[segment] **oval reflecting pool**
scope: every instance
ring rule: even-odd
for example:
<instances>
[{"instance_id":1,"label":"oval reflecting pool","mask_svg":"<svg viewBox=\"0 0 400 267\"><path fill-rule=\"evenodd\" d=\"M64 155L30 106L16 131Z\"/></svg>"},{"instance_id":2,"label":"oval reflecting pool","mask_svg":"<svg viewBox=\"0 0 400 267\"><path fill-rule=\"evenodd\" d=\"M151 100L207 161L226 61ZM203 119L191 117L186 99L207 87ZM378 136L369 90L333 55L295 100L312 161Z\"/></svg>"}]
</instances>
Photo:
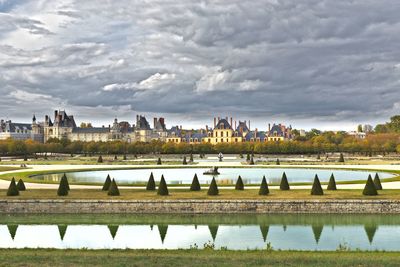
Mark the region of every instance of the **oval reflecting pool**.
<instances>
[{"instance_id":1,"label":"oval reflecting pool","mask_svg":"<svg viewBox=\"0 0 400 267\"><path fill-rule=\"evenodd\" d=\"M67 220L53 220L58 216L49 215L44 217L38 222L29 222L29 217L20 223L0 222L0 248L50 248L65 249L69 248L80 249L191 249L195 248L202 249L208 246L212 246L216 249L224 248L234 250L263 249L270 248L284 250L335 250L340 249L353 250L357 249L370 250L400 251L400 217L396 215L322 215L198 215L194 216L166 215L169 219L164 220L165 215L144 216L136 215L119 222L111 214L99 221L94 217L82 222L77 215L69 215Z\"/></svg>"},{"instance_id":2,"label":"oval reflecting pool","mask_svg":"<svg viewBox=\"0 0 400 267\"><path fill-rule=\"evenodd\" d=\"M328 182L330 175L334 174L336 181L366 180L369 174L374 176L375 172L363 171L319 169L289 168L219 168L220 174L215 176L219 185L228 184L234 184L238 176L241 176L245 184L259 184L264 174L266 176L268 183L279 183L283 172L285 172L290 183L297 183L312 182L316 173L322 182ZM213 176L202 174L209 169L203 168L162 168L158 169L140 169L118 170L85 171L81 172L71 172L67 173L68 181L78 183L103 183L108 174L119 183L128 184L146 184L151 172L153 172L156 181L159 181L162 174L163 174L168 184L190 184L195 173L197 175L201 184L209 184ZM59 181L63 173L56 174L47 174L34 176L31 178L46 181ZM394 175L383 172L379 174L380 178L389 178Z\"/></svg>"}]
</instances>

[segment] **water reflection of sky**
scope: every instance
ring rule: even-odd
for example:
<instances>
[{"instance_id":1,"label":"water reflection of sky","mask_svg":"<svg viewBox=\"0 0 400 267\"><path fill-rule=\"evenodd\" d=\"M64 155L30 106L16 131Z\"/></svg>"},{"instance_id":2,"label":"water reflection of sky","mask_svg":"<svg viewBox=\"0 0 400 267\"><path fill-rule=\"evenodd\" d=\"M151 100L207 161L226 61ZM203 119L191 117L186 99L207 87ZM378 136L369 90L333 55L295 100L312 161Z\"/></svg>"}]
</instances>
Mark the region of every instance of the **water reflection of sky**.
<instances>
[{"instance_id":1,"label":"water reflection of sky","mask_svg":"<svg viewBox=\"0 0 400 267\"><path fill-rule=\"evenodd\" d=\"M112 227L105 225L68 225L62 239L59 225L0 225L0 248L57 248L61 249L70 248L80 249L84 248L92 249L187 249L197 244L200 249L209 241L214 243L217 249L223 247L235 250L258 249L265 249L269 242L274 249L289 250L335 250L341 245L345 245L351 249L400 251L400 225L381 225L377 226L353 225L289 225L274 224L270 225L153 225L114 225L114 239L112 232Z\"/></svg>"},{"instance_id":2,"label":"water reflection of sky","mask_svg":"<svg viewBox=\"0 0 400 267\"><path fill-rule=\"evenodd\" d=\"M265 175L269 183L278 183L282 177L282 173L286 172L289 182L312 182L316 173L322 182L327 182L331 174L334 174L336 181L366 180L369 174L375 175L375 172L342 170L301 169L291 169L275 168L271 169L265 168L219 168L220 175L216 176L218 184L231 184L235 183L238 176L241 176L245 184L259 184L263 176ZM108 174L118 182L123 183L146 183L149 177L152 171L156 181L160 180L162 173L169 184L190 184L195 173L198 177L201 184L208 184L211 180L212 176L202 174L208 169L200 168L180 168L178 169L147 169L125 170L92 171L88 172L72 172L67 174L69 181L74 182L95 182L102 183ZM35 176L34 179L53 181L57 181L61 178L62 174L46 174L48 175ZM379 173L380 178L388 178L393 176L390 173Z\"/></svg>"}]
</instances>

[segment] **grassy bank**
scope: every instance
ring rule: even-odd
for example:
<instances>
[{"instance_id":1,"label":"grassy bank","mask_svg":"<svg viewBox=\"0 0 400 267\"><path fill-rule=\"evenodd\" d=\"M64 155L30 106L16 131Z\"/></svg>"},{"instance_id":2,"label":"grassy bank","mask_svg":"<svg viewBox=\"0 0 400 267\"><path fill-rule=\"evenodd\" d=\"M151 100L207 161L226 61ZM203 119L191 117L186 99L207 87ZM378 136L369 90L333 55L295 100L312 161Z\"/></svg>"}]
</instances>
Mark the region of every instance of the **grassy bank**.
<instances>
[{"instance_id":1,"label":"grassy bank","mask_svg":"<svg viewBox=\"0 0 400 267\"><path fill-rule=\"evenodd\" d=\"M170 196L158 196L156 191L147 191L143 189L120 189L121 196L108 196L106 192L99 189L72 189L68 196L62 197L57 196L57 189L32 189L20 192L20 196L7 197L4 189L0 191L0 199L5 199L9 200L16 199L102 199L109 200L113 199L118 200L165 200L184 199L188 200L197 199L215 199L219 200L228 199L248 199L269 200L273 199L296 200L315 200L344 199L387 199L400 200L400 189L390 189L379 191L379 196L362 196L362 189L356 190L347 190L325 191L325 195L319 196L314 196L310 195L310 190L300 189L287 191L271 190L270 195L266 196L258 196L258 189L248 189L241 191L230 189L220 190L219 196L207 196L207 188L197 192L193 192L183 189L169 189Z\"/></svg>"},{"instance_id":2,"label":"grassy bank","mask_svg":"<svg viewBox=\"0 0 400 267\"><path fill-rule=\"evenodd\" d=\"M225 251L203 250L115 250L112 251L104 250L95 251L91 250L73 250L25 249L20 250L10 249L0 250L0 266L297 266L375 266L398 266L398 261L400 253L376 252L312 252L268 251Z\"/></svg>"}]
</instances>

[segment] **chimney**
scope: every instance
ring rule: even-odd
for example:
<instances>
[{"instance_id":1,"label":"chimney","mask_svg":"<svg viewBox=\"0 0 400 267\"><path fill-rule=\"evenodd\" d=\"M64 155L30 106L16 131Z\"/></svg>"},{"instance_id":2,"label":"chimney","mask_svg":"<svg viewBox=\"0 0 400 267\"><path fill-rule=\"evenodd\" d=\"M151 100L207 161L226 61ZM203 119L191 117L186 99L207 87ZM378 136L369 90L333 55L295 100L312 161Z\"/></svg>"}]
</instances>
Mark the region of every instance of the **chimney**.
<instances>
[{"instance_id":1,"label":"chimney","mask_svg":"<svg viewBox=\"0 0 400 267\"><path fill-rule=\"evenodd\" d=\"M237 127L237 121L235 119L235 131Z\"/></svg>"},{"instance_id":2,"label":"chimney","mask_svg":"<svg viewBox=\"0 0 400 267\"><path fill-rule=\"evenodd\" d=\"M255 130L254 138L257 138L258 129L256 127Z\"/></svg>"},{"instance_id":3,"label":"chimney","mask_svg":"<svg viewBox=\"0 0 400 267\"><path fill-rule=\"evenodd\" d=\"M180 130L182 130L182 125L180 125Z\"/></svg>"},{"instance_id":4,"label":"chimney","mask_svg":"<svg viewBox=\"0 0 400 267\"><path fill-rule=\"evenodd\" d=\"M218 117L218 123L220 121L220 117Z\"/></svg>"},{"instance_id":5,"label":"chimney","mask_svg":"<svg viewBox=\"0 0 400 267\"><path fill-rule=\"evenodd\" d=\"M54 112L54 119L57 120L58 118L58 112L56 109Z\"/></svg>"},{"instance_id":6,"label":"chimney","mask_svg":"<svg viewBox=\"0 0 400 267\"><path fill-rule=\"evenodd\" d=\"M268 124L268 129L269 133L271 129L271 126L269 122Z\"/></svg>"},{"instance_id":7,"label":"chimney","mask_svg":"<svg viewBox=\"0 0 400 267\"><path fill-rule=\"evenodd\" d=\"M161 124L161 125L165 125L165 121L163 117L162 119L160 116L159 121Z\"/></svg>"},{"instance_id":8,"label":"chimney","mask_svg":"<svg viewBox=\"0 0 400 267\"><path fill-rule=\"evenodd\" d=\"M208 132L208 125L206 125L206 132Z\"/></svg>"},{"instance_id":9,"label":"chimney","mask_svg":"<svg viewBox=\"0 0 400 267\"><path fill-rule=\"evenodd\" d=\"M232 129L233 127L233 121L231 116L230 118L230 123Z\"/></svg>"},{"instance_id":10,"label":"chimney","mask_svg":"<svg viewBox=\"0 0 400 267\"><path fill-rule=\"evenodd\" d=\"M249 121L249 128L248 126L250 132L250 119Z\"/></svg>"},{"instance_id":11,"label":"chimney","mask_svg":"<svg viewBox=\"0 0 400 267\"><path fill-rule=\"evenodd\" d=\"M155 116L153 119L153 128L156 128L157 120L157 119Z\"/></svg>"},{"instance_id":12,"label":"chimney","mask_svg":"<svg viewBox=\"0 0 400 267\"><path fill-rule=\"evenodd\" d=\"M214 129L216 126L216 118L214 116Z\"/></svg>"},{"instance_id":13,"label":"chimney","mask_svg":"<svg viewBox=\"0 0 400 267\"><path fill-rule=\"evenodd\" d=\"M224 118L227 120L225 121L228 121L228 117Z\"/></svg>"}]
</instances>

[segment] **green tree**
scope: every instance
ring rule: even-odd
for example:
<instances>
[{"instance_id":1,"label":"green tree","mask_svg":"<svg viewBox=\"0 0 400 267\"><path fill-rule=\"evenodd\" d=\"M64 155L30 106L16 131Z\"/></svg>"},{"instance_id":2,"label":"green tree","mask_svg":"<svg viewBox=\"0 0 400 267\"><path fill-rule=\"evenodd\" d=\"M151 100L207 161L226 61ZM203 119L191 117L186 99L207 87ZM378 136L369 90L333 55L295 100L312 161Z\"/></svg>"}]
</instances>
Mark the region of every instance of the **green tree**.
<instances>
[{"instance_id":1,"label":"green tree","mask_svg":"<svg viewBox=\"0 0 400 267\"><path fill-rule=\"evenodd\" d=\"M214 196L219 194L219 190L216 182L215 177L213 177L208 190L207 195Z\"/></svg>"},{"instance_id":2,"label":"green tree","mask_svg":"<svg viewBox=\"0 0 400 267\"><path fill-rule=\"evenodd\" d=\"M152 171L149 178L149 179L146 186L146 190L150 191L154 191L156 190L156 186L154 178Z\"/></svg>"},{"instance_id":3,"label":"green tree","mask_svg":"<svg viewBox=\"0 0 400 267\"><path fill-rule=\"evenodd\" d=\"M335 179L333 173L332 173L330 177L329 182L327 188L327 190L337 190Z\"/></svg>"},{"instance_id":4,"label":"green tree","mask_svg":"<svg viewBox=\"0 0 400 267\"><path fill-rule=\"evenodd\" d=\"M166 196L164 195L169 195L169 193L166 182L163 175L161 177L160 183L158 187L158 191L157 194L159 195Z\"/></svg>"},{"instance_id":5,"label":"green tree","mask_svg":"<svg viewBox=\"0 0 400 267\"><path fill-rule=\"evenodd\" d=\"M252 155L250 159L249 165L254 165L255 163L254 162L254 158Z\"/></svg>"},{"instance_id":6,"label":"green tree","mask_svg":"<svg viewBox=\"0 0 400 267\"><path fill-rule=\"evenodd\" d=\"M269 194L269 190L268 185L266 180L265 175L264 175L261 183L259 191L259 195L267 195Z\"/></svg>"},{"instance_id":7,"label":"green tree","mask_svg":"<svg viewBox=\"0 0 400 267\"><path fill-rule=\"evenodd\" d=\"M111 179L109 174L108 174L102 188L102 191L108 191L110 187L111 183Z\"/></svg>"},{"instance_id":8,"label":"green tree","mask_svg":"<svg viewBox=\"0 0 400 267\"><path fill-rule=\"evenodd\" d=\"M312 187L311 191L311 195L324 195L323 190L321 186L320 179L319 181L318 175L315 175L314 181Z\"/></svg>"},{"instance_id":9,"label":"green tree","mask_svg":"<svg viewBox=\"0 0 400 267\"><path fill-rule=\"evenodd\" d=\"M201 189L201 187L196 173L194 176L190 187L190 191L200 191Z\"/></svg>"},{"instance_id":10,"label":"green tree","mask_svg":"<svg viewBox=\"0 0 400 267\"><path fill-rule=\"evenodd\" d=\"M63 175L61 179L60 180L59 187L57 191L57 195L60 196L67 196L68 194L69 189L68 186L69 188L68 182L66 176Z\"/></svg>"},{"instance_id":11,"label":"green tree","mask_svg":"<svg viewBox=\"0 0 400 267\"><path fill-rule=\"evenodd\" d=\"M372 179L371 175L369 175L365 186L363 191L363 195L372 196L378 195L378 193L376 189L375 185Z\"/></svg>"},{"instance_id":12,"label":"green tree","mask_svg":"<svg viewBox=\"0 0 400 267\"><path fill-rule=\"evenodd\" d=\"M25 185L22 179L19 179L18 184L17 182L17 187L19 191L25 191L26 189Z\"/></svg>"},{"instance_id":13,"label":"green tree","mask_svg":"<svg viewBox=\"0 0 400 267\"><path fill-rule=\"evenodd\" d=\"M343 153L340 153L339 159L338 162L344 163L345 162L344 158Z\"/></svg>"},{"instance_id":14,"label":"green tree","mask_svg":"<svg viewBox=\"0 0 400 267\"><path fill-rule=\"evenodd\" d=\"M290 188L287 177L285 172L284 172L281 179L280 186L280 190L290 190Z\"/></svg>"},{"instance_id":15,"label":"green tree","mask_svg":"<svg viewBox=\"0 0 400 267\"><path fill-rule=\"evenodd\" d=\"M380 179L378 173L376 173L373 181L374 181L375 186L377 190L382 190L382 187Z\"/></svg>"},{"instance_id":16,"label":"green tree","mask_svg":"<svg viewBox=\"0 0 400 267\"><path fill-rule=\"evenodd\" d=\"M18 196L19 194L19 193L15 180L15 178L13 177L10 183L9 187L7 191L7 196Z\"/></svg>"},{"instance_id":17,"label":"green tree","mask_svg":"<svg viewBox=\"0 0 400 267\"><path fill-rule=\"evenodd\" d=\"M244 190L244 184L242 179L240 175L239 175L235 186L235 190Z\"/></svg>"},{"instance_id":18,"label":"green tree","mask_svg":"<svg viewBox=\"0 0 400 267\"><path fill-rule=\"evenodd\" d=\"M70 190L70 188L68 180L66 174L64 173L61 179L64 179L67 187L67 190Z\"/></svg>"},{"instance_id":19,"label":"green tree","mask_svg":"<svg viewBox=\"0 0 400 267\"><path fill-rule=\"evenodd\" d=\"M119 190L116 182L115 179L112 179L108 192L108 195L111 196L118 196L120 195L120 191Z\"/></svg>"}]
</instances>

